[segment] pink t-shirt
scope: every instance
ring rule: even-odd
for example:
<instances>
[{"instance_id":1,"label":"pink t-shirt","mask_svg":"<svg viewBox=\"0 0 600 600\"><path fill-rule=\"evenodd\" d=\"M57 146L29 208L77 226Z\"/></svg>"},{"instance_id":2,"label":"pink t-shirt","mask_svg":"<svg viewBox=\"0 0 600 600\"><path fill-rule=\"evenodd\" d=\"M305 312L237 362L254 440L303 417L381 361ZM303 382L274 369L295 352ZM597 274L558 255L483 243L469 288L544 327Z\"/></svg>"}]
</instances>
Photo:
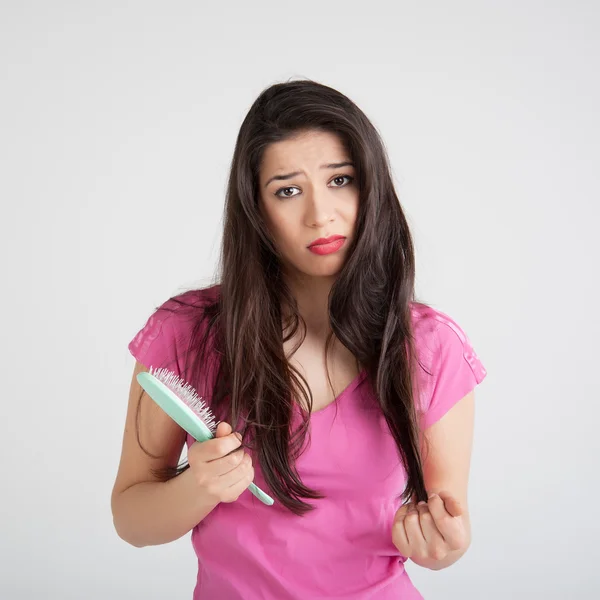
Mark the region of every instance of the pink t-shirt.
<instances>
[{"instance_id":1,"label":"pink t-shirt","mask_svg":"<svg viewBox=\"0 0 600 600\"><path fill-rule=\"evenodd\" d=\"M312 414L310 422L310 442L297 462L297 470L305 484L324 493L325 498L309 501L317 507L303 516L296 516L278 503L267 507L246 490L235 503L221 503L192 530L192 541L198 560L198 571L193 600L309 600L340 598L347 600L414 600L423 598L412 583L404 566L405 560L392 543L391 532L394 515L400 504L398 498L405 486L405 473L398 456L395 442L378 408L372 391L363 371L340 393L335 402ZM421 428L427 428L437 421L456 403L485 378L486 371L464 332L454 320L438 310L416 303L411 307L419 360L432 375L419 368L419 405ZM146 367L169 368L182 376L189 321L167 312L156 311L128 346L132 355ZM270 493L257 461L253 459L256 485ZM210 402L210 385L197 391ZM219 286L212 286L201 294L215 294ZM190 298L199 292L193 291L181 295ZM188 435L188 447L194 440ZM176 306L171 300L164 305Z\"/></svg>"}]
</instances>

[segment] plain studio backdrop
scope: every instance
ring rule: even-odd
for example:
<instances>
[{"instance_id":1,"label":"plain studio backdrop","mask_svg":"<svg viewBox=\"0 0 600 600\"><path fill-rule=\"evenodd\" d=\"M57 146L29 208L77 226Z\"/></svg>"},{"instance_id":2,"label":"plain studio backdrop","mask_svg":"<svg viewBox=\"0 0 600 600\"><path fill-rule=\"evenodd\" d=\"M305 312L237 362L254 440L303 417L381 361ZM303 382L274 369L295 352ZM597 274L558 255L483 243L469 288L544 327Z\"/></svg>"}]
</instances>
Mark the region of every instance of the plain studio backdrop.
<instances>
[{"instance_id":1,"label":"plain studio backdrop","mask_svg":"<svg viewBox=\"0 0 600 600\"><path fill-rule=\"evenodd\" d=\"M3 0L0 11L0 169L2 285L2 366L0 596L4 599L191 598L197 565L188 535L168 545L138 549L119 539L113 528L109 499L118 464L127 399L134 361L126 346L157 305L180 291L210 283L218 258L226 180L237 132L250 105L265 86L304 76L337 88L356 102L379 129L388 150L398 193L412 225L417 254L418 297L454 317L465 330L489 374L476 393L476 423L469 496L474 538L467 554L452 567L435 573L407 562L409 574L426 599L594 599L600 597L598 487L599 258L600 6L590 1L294 3L34 2Z\"/></svg>"}]
</instances>

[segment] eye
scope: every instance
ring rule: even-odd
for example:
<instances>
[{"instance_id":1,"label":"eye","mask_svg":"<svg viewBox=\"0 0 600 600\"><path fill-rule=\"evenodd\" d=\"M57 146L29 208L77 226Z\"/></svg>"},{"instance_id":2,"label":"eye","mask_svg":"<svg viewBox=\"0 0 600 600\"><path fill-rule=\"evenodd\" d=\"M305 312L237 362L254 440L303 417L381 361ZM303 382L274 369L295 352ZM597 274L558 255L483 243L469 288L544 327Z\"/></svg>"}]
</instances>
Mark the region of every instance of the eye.
<instances>
[{"instance_id":1,"label":"eye","mask_svg":"<svg viewBox=\"0 0 600 600\"><path fill-rule=\"evenodd\" d=\"M348 179L350 180L348 184L353 181L354 178L350 176L344 175L338 175L340 176L336 176L332 181L335 181L339 179ZM341 185L339 186L333 186L336 187L346 187Z\"/></svg>"},{"instance_id":2,"label":"eye","mask_svg":"<svg viewBox=\"0 0 600 600\"><path fill-rule=\"evenodd\" d=\"M282 198L290 198L295 196L297 194L289 195L281 195L281 192L284 192L288 190L295 189L299 189L294 186L289 186L281 188L275 192L275 196ZM345 187L355 179L351 176L345 175L338 175L331 181L336 181L342 179L346 179L350 181L345 185L334 185L334 188Z\"/></svg>"},{"instance_id":3,"label":"eye","mask_svg":"<svg viewBox=\"0 0 600 600\"><path fill-rule=\"evenodd\" d=\"M286 187L279 189L276 193L275 191L275 196L279 197L280 198L290 198L294 196L288 195L280 196L281 192L282 192L293 189L297 189L299 188L294 188L294 186L290 186L292 187Z\"/></svg>"}]
</instances>

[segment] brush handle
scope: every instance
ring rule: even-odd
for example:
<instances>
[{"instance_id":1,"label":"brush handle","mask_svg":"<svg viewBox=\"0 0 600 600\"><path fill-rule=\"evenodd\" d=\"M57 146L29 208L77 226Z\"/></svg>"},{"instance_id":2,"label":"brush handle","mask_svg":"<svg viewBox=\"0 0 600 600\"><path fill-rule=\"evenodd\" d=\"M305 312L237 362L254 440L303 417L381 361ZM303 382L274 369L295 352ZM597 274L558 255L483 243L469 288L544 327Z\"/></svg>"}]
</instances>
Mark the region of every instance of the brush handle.
<instances>
[{"instance_id":1,"label":"brush handle","mask_svg":"<svg viewBox=\"0 0 600 600\"><path fill-rule=\"evenodd\" d=\"M269 505L273 505L274 500L257 486L253 483L250 483L248 490L256 497L265 504Z\"/></svg>"}]
</instances>

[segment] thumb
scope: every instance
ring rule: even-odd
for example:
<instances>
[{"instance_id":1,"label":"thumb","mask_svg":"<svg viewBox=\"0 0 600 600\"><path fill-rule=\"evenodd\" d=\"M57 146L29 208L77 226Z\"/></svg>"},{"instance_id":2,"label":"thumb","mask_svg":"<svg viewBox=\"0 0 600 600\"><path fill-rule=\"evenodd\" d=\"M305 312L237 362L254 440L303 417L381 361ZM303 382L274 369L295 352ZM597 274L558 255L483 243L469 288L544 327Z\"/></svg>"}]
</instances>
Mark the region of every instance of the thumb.
<instances>
[{"instance_id":1,"label":"thumb","mask_svg":"<svg viewBox=\"0 0 600 600\"><path fill-rule=\"evenodd\" d=\"M462 504L448 492L440 491L437 495L443 500L445 509L451 516L456 517L463 515L464 512Z\"/></svg>"},{"instance_id":2,"label":"thumb","mask_svg":"<svg viewBox=\"0 0 600 600\"><path fill-rule=\"evenodd\" d=\"M226 422L220 422L217 427L216 431L215 432L215 437L218 437L217 438L226 436L232 433L232 429L231 425Z\"/></svg>"}]
</instances>

